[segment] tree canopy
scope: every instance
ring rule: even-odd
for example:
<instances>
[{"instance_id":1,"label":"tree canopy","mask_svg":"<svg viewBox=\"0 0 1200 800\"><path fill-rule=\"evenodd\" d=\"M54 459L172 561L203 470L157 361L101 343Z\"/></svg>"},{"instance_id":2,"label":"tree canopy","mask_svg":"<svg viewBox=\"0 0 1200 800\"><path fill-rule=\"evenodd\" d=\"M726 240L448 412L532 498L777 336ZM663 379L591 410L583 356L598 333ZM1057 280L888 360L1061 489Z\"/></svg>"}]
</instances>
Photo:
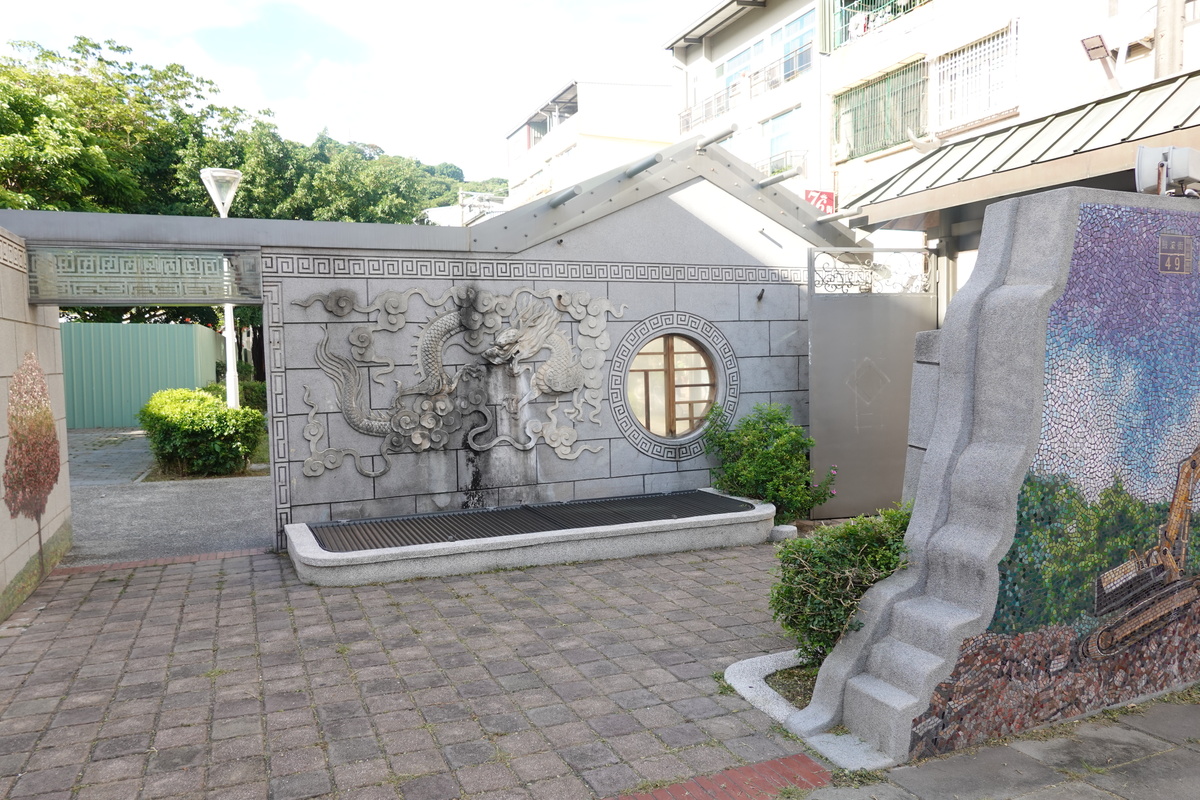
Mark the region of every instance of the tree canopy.
<instances>
[{"instance_id":1,"label":"tree canopy","mask_svg":"<svg viewBox=\"0 0 1200 800\"><path fill-rule=\"evenodd\" d=\"M460 168L448 162L429 166L415 159L386 154L378 145L357 142L341 143L323 131L310 146L283 138L267 110L258 114L212 102L218 86L174 63L160 68L129 60L130 47L79 37L64 55L32 42L12 42L19 56L0 58L0 208L175 215L211 216L216 213L198 175L204 167L238 168L244 175L229 215L255 218L412 224L423 221L422 210L457 203L459 190L506 193L507 183L499 178L467 183ZM80 321L193 322L217 327L218 314L206 308L62 308L66 316Z\"/></svg>"},{"instance_id":2,"label":"tree canopy","mask_svg":"<svg viewBox=\"0 0 1200 800\"><path fill-rule=\"evenodd\" d=\"M255 114L211 102L219 88L175 63L161 68L129 60L130 49L110 40L102 43L80 36L65 55L31 42L13 43L20 56L0 59L0 208L211 216L214 211L198 176L201 168L215 166L240 169L244 178L229 215L255 218L398 223L420 222L423 209L456 203L459 190L503 192L503 179L467 183L460 168L450 163L426 165L415 159L386 154L378 145L355 142L342 143L322 132L310 146L282 138L268 111Z\"/></svg>"}]
</instances>

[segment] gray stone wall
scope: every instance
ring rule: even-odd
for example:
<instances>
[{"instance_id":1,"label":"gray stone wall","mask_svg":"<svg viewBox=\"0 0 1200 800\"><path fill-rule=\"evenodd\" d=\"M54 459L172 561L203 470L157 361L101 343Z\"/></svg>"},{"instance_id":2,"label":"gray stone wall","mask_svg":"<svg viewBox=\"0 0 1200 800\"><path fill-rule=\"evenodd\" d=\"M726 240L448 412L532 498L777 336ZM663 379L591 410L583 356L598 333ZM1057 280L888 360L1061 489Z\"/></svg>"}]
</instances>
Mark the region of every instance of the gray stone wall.
<instances>
[{"instance_id":1,"label":"gray stone wall","mask_svg":"<svg viewBox=\"0 0 1200 800\"><path fill-rule=\"evenodd\" d=\"M23 239L0 227L0 463L7 464L10 440L8 402L12 378L28 354L33 354L45 375L59 446L60 470L41 519L42 536L46 546L48 570L70 546L70 508L64 387L57 307L28 305L26 252ZM12 517L7 507L0 510L0 620L6 618L40 582L37 521L23 515Z\"/></svg>"},{"instance_id":2,"label":"gray stone wall","mask_svg":"<svg viewBox=\"0 0 1200 800\"><path fill-rule=\"evenodd\" d=\"M1200 233L1200 213L1186 199L1070 188L1011 199L988 207L976 270L948 309L941 332L921 335L916 346L905 495L915 503L906 535L909 566L868 590L856 615L862 627L846 633L822 665L810 705L788 718L787 726L844 767L854 759L838 759L856 747L822 733L841 723L873 749L873 763L898 762L963 746L1111 704L1123 703L1194 680L1197 648L1178 618L1145 616L1162 630L1116 654L1091 650L1071 625L1041 625L1018 634L990 630L1000 595L999 565L1011 549L1017 529L1018 500L1047 429L1070 430L1069 470L1050 470L1072 478L1098 468L1105 483L1113 479L1095 420L1117 420L1116 430L1136 429L1128 420L1154 420L1147 430L1162 431L1165 407L1196 408L1178 394L1150 407L1073 373L1057 380L1071 387L1070 402L1054 404L1047 364L1048 321L1072 274L1104 275L1103 288L1079 315L1087 326L1114 326L1109 302L1120 308L1121 321L1168 341L1180 333L1159 326L1175 295L1141 288L1147 275L1160 277L1162 237L1189 240L1187 269L1171 276L1174 290L1194 304L1197 269L1191 243ZM1152 348L1135 338L1123 360L1111 359L1098 350L1071 351L1081 375L1113 363L1131 386L1140 382L1134 369ZM1194 424L1180 440L1181 453L1158 458L1169 475L1196 442ZM1153 448L1129 447L1118 462L1136 472L1154 455ZM1065 561L1095 563L1077 535ZM1182 360L1175 364L1194 397L1196 368ZM1106 615L1103 627L1124 620L1125 609ZM1188 575L1179 587L1195 592L1195 575ZM1096 573L1088 571L1084 592L1092 592ZM1056 343L1066 342L1062 328L1053 328ZM1183 332L1193 337L1195 324L1184 324Z\"/></svg>"},{"instance_id":3,"label":"gray stone wall","mask_svg":"<svg viewBox=\"0 0 1200 800\"><path fill-rule=\"evenodd\" d=\"M701 343L710 354L718 384L718 401L742 414L761 401L792 404L798 423L806 423L806 270L796 268L464 258L461 254L264 249L263 260L272 432L272 460L279 523L350 519L546 501L560 501L707 487L710 467L697 439L664 440L648 435L633 418L625 401L624 370L642 344L664 333L679 332ZM520 311L540 315L549 334L518 362L526 370L514 377L510 361L489 362L521 329ZM554 332L579 371L557 384L547 378L557 357ZM430 407L423 419L415 406L440 394L459 409ZM445 365L443 386L433 389L429 357ZM434 440L427 443L419 427L426 422Z\"/></svg>"}]
</instances>

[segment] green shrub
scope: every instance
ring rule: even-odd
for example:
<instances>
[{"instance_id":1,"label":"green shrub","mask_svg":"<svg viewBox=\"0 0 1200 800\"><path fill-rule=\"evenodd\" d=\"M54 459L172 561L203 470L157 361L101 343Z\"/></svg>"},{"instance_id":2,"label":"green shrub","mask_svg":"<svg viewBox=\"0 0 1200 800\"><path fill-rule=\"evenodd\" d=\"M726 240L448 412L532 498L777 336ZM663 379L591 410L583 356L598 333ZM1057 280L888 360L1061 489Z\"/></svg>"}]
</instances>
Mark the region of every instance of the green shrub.
<instances>
[{"instance_id":1,"label":"green shrub","mask_svg":"<svg viewBox=\"0 0 1200 800\"><path fill-rule=\"evenodd\" d=\"M265 413L267 409L267 402L266 383L262 381L245 380L239 383L240 401L242 406L259 410Z\"/></svg>"},{"instance_id":2,"label":"green shrub","mask_svg":"<svg viewBox=\"0 0 1200 800\"><path fill-rule=\"evenodd\" d=\"M249 457L265 434L265 418L262 412L250 408L228 409L222 401L201 390L169 389L155 393L138 413L138 418L148 437L153 455L163 470L182 475L224 475L242 471L246 468Z\"/></svg>"},{"instance_id":3,"label":"green shrub","mask_svg":"<svg viewBox=\"0 0 1200 800\"><path fill-rule=\"evenodd\" d=\"M836 468L832 468L819 483L814 483L808 455L815 442L807 436L803 428L791 423L791 408L778 404L760 404L733 426L722 406L716 405L709 411L704 437L705 452L716 456L719 465L712 470L713 488L730 494L764 500L775 504L777 522L788 522L807 516L811 509L836 494L833 485Z\"/></svg>"},{"instance_id":4,"label":"green shrub","mask_svg":"<svg viewBox=\"0 0 1200 800\"><path fill-rule=\"evenodd\" d=\"M813 660L824 659L845 630L858 630L862 623L852 619L865 590L905 564L904 536L911 514L909 505L880 511L878 516L861 516L837 525L816 529L810 537L789 540L779 547L780 580L772 587L769 604L775 618L788 633L796 638L800 651Z\"/></svg>"},{"instance_id":5,"label":"green shrub","mask_svg":"<svg viewBox=\"0 0 1200 800\"><path fill-rule=\"evenodd\" d=\"M247 380L239 382L239 396L240 406L256 409L265 413L267 408L266 383L259 381L251 381ZM200 390L212 395L222 401L226 399L226 385L222 382L214 382L203 386Z\"/></svg>"},{"instance_id":6,"label":"green shrub","mask_svg":"<svg viewBox=\"0 0 1200 800\"><path fill-rule=\"evenodd\" d=\"M236 361L236 367L239 381L249 381L253 379L254 375L254 365L248 362L240 361ZM216 361L216 382L223 383L225 378L226 365L224 361Z\"/></svg>"}]
</instances>

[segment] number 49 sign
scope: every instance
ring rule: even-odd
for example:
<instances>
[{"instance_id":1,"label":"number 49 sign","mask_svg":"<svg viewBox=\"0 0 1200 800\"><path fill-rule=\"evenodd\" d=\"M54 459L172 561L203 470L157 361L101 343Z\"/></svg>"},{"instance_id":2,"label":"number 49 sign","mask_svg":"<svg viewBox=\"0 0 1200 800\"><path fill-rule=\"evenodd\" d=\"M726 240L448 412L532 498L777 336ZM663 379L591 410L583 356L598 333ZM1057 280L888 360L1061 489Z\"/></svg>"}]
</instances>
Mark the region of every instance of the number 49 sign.
<instances>
[{"instance_id":1,"label":"number 49 sign","mask_svg":"<svg viewBox=\"0 0 1200 800\"><path fill-rule=\"evenodd\" d=\"M836 210L834 192L814 190L804 190L804 199L824 214L833 214Z\"/></svg>"}]
</instances>

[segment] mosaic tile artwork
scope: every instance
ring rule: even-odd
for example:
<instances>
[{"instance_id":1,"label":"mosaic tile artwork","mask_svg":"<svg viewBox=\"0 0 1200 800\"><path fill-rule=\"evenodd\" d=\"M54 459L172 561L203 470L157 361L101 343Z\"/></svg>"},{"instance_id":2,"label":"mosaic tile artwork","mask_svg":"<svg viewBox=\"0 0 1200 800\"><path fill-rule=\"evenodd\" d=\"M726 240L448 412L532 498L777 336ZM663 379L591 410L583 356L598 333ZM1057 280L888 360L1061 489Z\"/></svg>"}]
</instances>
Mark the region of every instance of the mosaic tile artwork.
<instances>
[{"instance_id":1,"label":"mosaic tile artwork","mask_svg":"<svg viewBox=\"0 0 1200 800\"><path fill-rule=\"evenodd\" d=\"M1200 548L1187 548L1192 497L1200 473L1200 273L1194 264L1200 214L1090 204L1082 206L1066 288L1051 309L1047 327L1046 378L1041 439L1019 497L1014 542L1000 565L1000 588L995 615L987 631L965 641L951 677L936 688L929 709L913 721L912 758L943 753L1192 682L1200 676Z\"/></svg>"}]
</instances>

